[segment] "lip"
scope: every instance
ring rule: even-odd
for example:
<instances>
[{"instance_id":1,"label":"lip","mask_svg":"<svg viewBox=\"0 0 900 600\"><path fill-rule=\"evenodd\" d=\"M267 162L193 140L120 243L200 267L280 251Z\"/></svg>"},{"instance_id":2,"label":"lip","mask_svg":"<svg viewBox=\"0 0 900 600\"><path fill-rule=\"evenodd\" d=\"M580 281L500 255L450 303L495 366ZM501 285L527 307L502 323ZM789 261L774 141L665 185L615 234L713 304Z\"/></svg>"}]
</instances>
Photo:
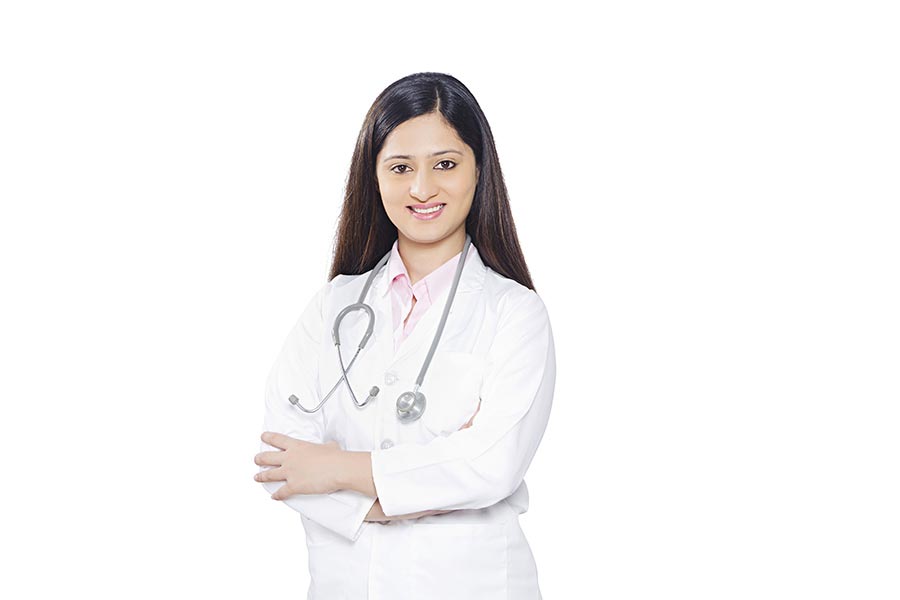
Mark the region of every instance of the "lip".
<instances>
[{"instance_id":1,"label":"lip","mask_svg":"<svg viewBox=\"0 0 900 600\"><path fill-rule=\"evenodd\" d=\"M419 214L414 211L411 206L407 206L407 209L413 217L419 220L432 220L437 218L441 215L446 204L440 202L436 202L425 205L416 205L416 208L428 208L440 205L445 205L441 209L429 214Z\"/></svg>"}]
</instances>

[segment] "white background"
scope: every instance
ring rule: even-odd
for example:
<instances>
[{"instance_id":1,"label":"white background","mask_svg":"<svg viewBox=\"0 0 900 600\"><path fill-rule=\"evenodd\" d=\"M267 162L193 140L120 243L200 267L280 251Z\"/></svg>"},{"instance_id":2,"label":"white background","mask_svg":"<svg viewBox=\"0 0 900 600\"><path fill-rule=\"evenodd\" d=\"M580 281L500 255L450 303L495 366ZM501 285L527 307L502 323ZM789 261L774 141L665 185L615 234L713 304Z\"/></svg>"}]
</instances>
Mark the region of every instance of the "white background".
<instances>
[{"instance_id":1,"label":"white background","mask_svg":"<svg viewBox=\"0 0 900 600\"><path fill-rule=\"evenodd\" d=\"M473 90L493 128L525 257L554 325L559 376L550 424L528 475L532 509L520 517L537 561L544 598L656 599L897 598L900 594L898 383L900 317L898 20L885 2L609 3L554 2L548 7L478 2L325 4L323 2L9 2L0 9L0 320L0 414L2 598L212 598L306 597L306 551L300 517L252 481L262 424L264 379L290 327L326 276L343 186L359 127L371 102L390 82L416 71L450 72Z\"/></svg>"}]
</instances>

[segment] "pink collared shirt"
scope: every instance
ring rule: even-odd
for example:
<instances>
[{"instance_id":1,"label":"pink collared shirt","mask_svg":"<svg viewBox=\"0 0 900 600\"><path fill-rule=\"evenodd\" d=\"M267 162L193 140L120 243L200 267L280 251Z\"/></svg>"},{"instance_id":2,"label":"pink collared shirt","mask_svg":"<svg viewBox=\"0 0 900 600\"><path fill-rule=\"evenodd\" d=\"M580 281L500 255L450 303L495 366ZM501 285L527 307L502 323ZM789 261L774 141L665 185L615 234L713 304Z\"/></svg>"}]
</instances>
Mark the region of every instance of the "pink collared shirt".
<instances>
[{"instance_id":1,"label":"pink collared shirt","mask_svg":"<svg viewBox=\"0 0 900 600\"><path fill-rule=\"evenodd\" d=\"M419 320L432 304L433 300L451 287L461 251L427 275L412 285L405 265L398 252L398 240L395 240L391 250L391 256L387 265L389 284L384 294L391 290L393 321L394 343L395 352L410 334ZM470 244L466 258L466 265L477 251L475 244ZM417 300L410 313L413 294Z\"/></svg>"}]
</instances>

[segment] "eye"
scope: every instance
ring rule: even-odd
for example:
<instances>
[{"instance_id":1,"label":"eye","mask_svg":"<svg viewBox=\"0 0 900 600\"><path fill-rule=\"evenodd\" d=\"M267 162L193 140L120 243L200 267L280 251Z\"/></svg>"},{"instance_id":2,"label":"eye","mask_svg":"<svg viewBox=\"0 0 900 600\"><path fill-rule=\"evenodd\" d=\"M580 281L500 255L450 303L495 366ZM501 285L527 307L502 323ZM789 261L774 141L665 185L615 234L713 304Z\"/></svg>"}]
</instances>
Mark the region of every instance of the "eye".
<instances>
[{"instance_id":1,"label":"eye","mask_svg":"<svg viewBox=\"0 0 900 600\"><path fill-rule=\"evenodd\" d=\"M403 164L399 164L391 168L391 171L400 174L407 172L406 170L402 171L398 171L394 170L399 167L403 167L408 170L408 166Z\"/></svg>"},{"instance_id":2,"label":"eye","mask_svg":"<svg viewBox=\"0 0 900 600\"><path fill-rule=\"evenodd\" d=\"M455 167L457 165L454 161L447 159L440 161L438 164L450 163L453 166L441 168L443 169L440 170L449 170Z\"/></svg>"}]
</instances>

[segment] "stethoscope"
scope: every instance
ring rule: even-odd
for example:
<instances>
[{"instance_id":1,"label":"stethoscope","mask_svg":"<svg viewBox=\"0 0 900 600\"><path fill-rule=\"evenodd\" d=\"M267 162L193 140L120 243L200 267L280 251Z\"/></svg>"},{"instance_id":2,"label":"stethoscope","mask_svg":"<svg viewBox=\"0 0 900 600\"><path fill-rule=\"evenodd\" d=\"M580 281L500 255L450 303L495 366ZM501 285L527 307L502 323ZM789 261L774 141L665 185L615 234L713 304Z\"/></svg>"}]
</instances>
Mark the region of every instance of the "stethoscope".
<instances>
[{"instance_id":1,"label":"stethoscope","mask_svg":"<svg viewBox=\"0 0 900 600\"><path fill-rule=\"evenodd\" d=\"M378 395L380 389L376 386L372 387L365 402L359 404L347 377L347 372L353 365L359 353L366 344L374 329L374 310L364 300L376 274L387 262L391 254L389 251L376 265L369 276L357 302L347 306L336 316L332 333L333 342L336 347L342 375L322 401L312 411L303 407L296 395L291 395L288 399L294 406L307 413L311 414L319 410L335 391L342 381L345 382L355 405L359 408L364 407ZM470 236L466 234L465 242L438 328L427 355L416 380L412 391L403 392L397 399L397 417L402 422L411 422L420 418L425 411L426 403L425 395L419 390L440 338L460 279L471 240ZM340 350L339 329L340 323L346 314L360 309L366 312L368 319L367 329L349 365L345 368Z\"/></svg>"}]
</instances>

